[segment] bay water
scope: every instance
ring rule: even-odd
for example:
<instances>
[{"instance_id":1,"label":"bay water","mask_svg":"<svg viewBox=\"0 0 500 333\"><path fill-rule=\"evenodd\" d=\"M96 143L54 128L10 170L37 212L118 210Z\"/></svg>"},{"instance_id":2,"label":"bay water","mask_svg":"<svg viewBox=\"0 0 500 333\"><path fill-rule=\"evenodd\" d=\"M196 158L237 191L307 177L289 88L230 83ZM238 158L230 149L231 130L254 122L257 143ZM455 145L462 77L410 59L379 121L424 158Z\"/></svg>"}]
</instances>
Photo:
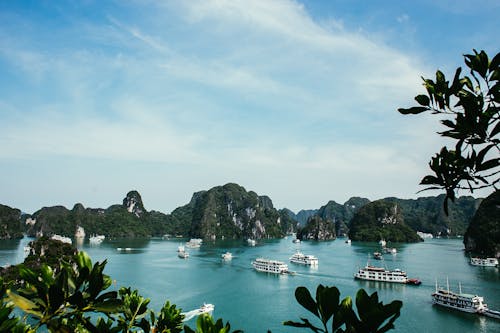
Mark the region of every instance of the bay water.
<instances>
[{"instance_id":1,"label":"bay water","mask_svg":"<svg viewBox=\"0 0 500 333\"><path fill-rule=\"evenodd\" d=\"M413 244L387 244L397 249L397 255L385 254L383 262L371 260L371 264L405 270L409 277L422 279L422 285L416 286L354 280L353 274L367 263L368 257L375 251L380 251L380 244L353 242L350 246L341 239L325 242L306 241L298 244L292 242L291 238L259 241L255 247L248 246L246 241L205 241L199 249L186 248L190 255L188 259L180 259L177 255L177 247L185 243L185 239L106 239L102 244L94 246L87 243L79 245L79 249L87 252L94 262L107 260L105 271L114 281L114 287L129 286L140 291L142 295L151 299L150 308L158 311L168 299L186 312L198 308L204 303L215 304L213 316L230 322L232 329L241 329L247 332L305 332L307 330L284 326L283 322L288 320L299 321L303 317L313 320L313 316L296 302L294 292L298 286L306 286L314 296L317 285L335 286L341 291L341 298L349 296L354 298L358 289L363 288L370 294L377 291L380 300L385 304L397 299L403 301L401 316L396 320L394 332L500 332L500 320L433 306L431 296L437 282L444 287L448 278L450 290L457 291L461 282L462 292L483 296L490 309L500 310L500 276L498 268L472 266L464 253L462 239L428 239L424 242ZM25 238L17 241L0 241L0 265L20 263L24 257L23 248L33 239ZM278 275L256 272L250 262L258 257L287 261L290 270L295 271L296 275ZM289 263L289 258L296 250L319 257L319 264L316 268ZM234 258L230 261L222 261L221 254L227 251L232 252ZM196 324L194 319L187 323L193 328Z\"/></svg>"}]
</instances>

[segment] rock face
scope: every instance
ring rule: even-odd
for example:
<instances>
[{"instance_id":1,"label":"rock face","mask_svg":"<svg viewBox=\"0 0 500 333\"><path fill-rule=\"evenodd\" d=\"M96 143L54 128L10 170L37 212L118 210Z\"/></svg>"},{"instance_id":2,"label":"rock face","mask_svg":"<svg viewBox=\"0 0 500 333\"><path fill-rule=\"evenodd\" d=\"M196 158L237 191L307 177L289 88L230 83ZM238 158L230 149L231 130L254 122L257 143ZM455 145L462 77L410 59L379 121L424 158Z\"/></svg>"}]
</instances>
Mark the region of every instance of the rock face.
<instances>
[{"instance_id":1,"label":"rock face","mask_svg":"<svg viewBox=\"0 0 500 333\"><path fill-rule=\"evenodd\" d=\"M103 234L109 237L148 237L152 235L161 235L165 233L167 229L167 215L156 212L147 212L144 208L140 194L136 191L130 191L123 200L122 205L113 205L105 209L99 208L95 209L91 208L86 208L79 202L70 210L62 206L45 207L36 212L26 220L27 235L32 236L49 236L56 234L68 237L73 237L77 227L83 227L87 235L98 234Z\"/></svg>"},{"instance_id":2,"label":"rock face","mask_svg":"<svg viewBox=\"0 0 500 333\"><path fill-rule=\"evenodd\" d=\"M415 231L405 224L403 219L403 215L400 208L397 204L382 200L378 200L370 203L360 208L353 218L350 225L349 238L356 241L368 241L375 242L383 239L387 241L398 242L414 242L421 241L421 238L417 235Z\"/></svg>"},{"instance_id":3,"label":"rock face","mask_svg":"<svg viewBox=\"0 0 500 333\"><path fill-rule=\"evenodd\" d=\"M14 239L23 237L23 230L21 222L21 212L19 209L15 209L8 206L2 205L0 203L0 239Z\"/></svg>"},{"instance_id":4,"label":"rock face","mask_svg":"<svg viewBox=\"0 0 500 333\"><path fill-rule=\"evenodd\" d=\"M337 203L334 201L329 201L326 205L321 207L316 214L325 220L332 220L335 226L335 231L337 235L347 235L349 230L348 226L355 213L362 207L370 202L368 199L364 198L356 197L352 197L342 205Z\"/></svg>"},{"instance_id":5,"label":"rock face","mask_svg":"<svg viewBox=\"0 0 500 333\"><path fill-rule=\"evenodd\" d=\"M464 234L478 207L482 199L476 199L469 196L465 196L457 198L454 203L449 202L449 215L446 215L443 209L444 194L433 197L423 197L416 199L385 198L384 201L396 204L400 207L405 223L413 229L419 231L432 234L436 236L455 236Z\"/></svg>"},{"instance_id":6,"label":"rock face","mask_svg":"<svg viewBox=\"0 0 500 333\"><path fill-rule=\"evenodd\" d=\"M297 231L297 238L303 240L315 240L317 241L332 240L336 238L335 230L335 226L332 220L323 220L319 215L314 215L309 218L305 226Z\"/></svg>"},{"instance_id":7,"label":"rock face","mask_svg":"<svg viewBox=\"0 0 500 333\"><path fill-rule=\"evenodd\" d=\"M464 236L464 245L467 252L484 256L491 256L500 257L500 191L496 191L483 200L469 226Z\"/></svg>"},{"instance_id":8,"label":"rock face","mask_svg":"<svg viewBox=\"0 0 500 333\"><path fill-rule=\"evenodd\" d=\"M242 187L236 184L230 183L223 186L218 186L206 191L197 192L193 196L190 203L173 211L171 217L174 224L181 226L189 226L189 230L185 230L184 235L188 234L192 237L214 239L229 238L233 239L248 238L254 239L283 237L286 231L294 227L289 224L289 220L285 218L274 208L271 200L266 196L259 196L253 191L248 192Z\"/></svg>"},{"instance_id":9,"label":"rock face","mask_svg":"<svg viewBox=\"0 0 500 333\"><path fill-rule=\"evenodd\" d=\"M133 214L137 217L140 218L145 212L141 196L140 195L137 191L129 191L123 201L123 206L128 212Z\"/></svg>"}]
</instances>

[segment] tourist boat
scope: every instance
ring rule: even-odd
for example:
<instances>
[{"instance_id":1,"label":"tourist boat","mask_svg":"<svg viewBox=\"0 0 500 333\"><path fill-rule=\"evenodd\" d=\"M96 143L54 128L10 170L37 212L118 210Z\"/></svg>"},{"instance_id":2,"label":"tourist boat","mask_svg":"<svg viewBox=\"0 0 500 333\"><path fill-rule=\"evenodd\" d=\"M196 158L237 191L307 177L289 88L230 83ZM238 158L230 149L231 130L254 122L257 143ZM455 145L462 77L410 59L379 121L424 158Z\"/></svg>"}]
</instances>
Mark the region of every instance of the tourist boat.
<instances>
[{"instance_id":1,"label":"tourist boat","mask_svg":"<svg viewBox=\"0 0 500 333\"><path fill-rule=\"evenodd\" d=\"M376 281L407 284L420 285L421 281L417 279L410 279L407 277L407 273L399 269L389 270L385 268L381 267L371 266L368 263L364 268L360 268L357 273L354 274L354 278L363 280Z\"/></svg>"},{"instance_id":2,"label":"tourist boat","mask_svg":"<svg viewBox=\"0 0 500 333\"><path fill-rule=\"evenodd\" d=\"M471 257L470 260L470 264L475 266L494 267L498 267L498 259L496 258L487 258Z\"/></svg>"},{"instance_id":3,"label":"tourist boat","mask_svg":"<svg viewBox=\"0 0 500 333\"><path fill-rule=\"evenodd\" d=\"M212 314L215 308L213 304L208 304L204 303L200 308L187 312L180 313L184 316L184 317L182 321L185 322L190 320L195 317L205 313Z\"/></svg>"},{"instance_id":4,"label":"tourist boat","mask_svg":"<svg viewBox=\"0 0 500 333\"><path fill-rule=\"evenodd\" d=\"M79 226L78 226L75 233L75 238L78 239L84 239L85 237L85 232L83 227Z\"/></svg>"},{"instance_id":5,"label":"tourist boat","mask_svg":"<svg viewBox=\"0 0 500 333\"><path fill-rule=\"evenodd\" d=\"M257 258L256 260L252 262L252 265L257 271L278 274L285 274L289 273L287 264L281 261L265 259L263 258Z\"/></svg>"},{"instance_id":6,"label":"tourist boat","mask_svg":"<svg viewBox=\"0 0 500 333\"><path fill-rule=\"evenodd\" d=\"M386 247L383 249L385 253L393 254L393 255L397 254L397 250L396 248L392 248Z\"/></svg>"},{"instance_id":7,"label":"tourist boat","mask_svg":"<svg viewBox=\"0 0 500 333\"><path fill-rule=\"evenodd\" d=\"M256 245L256 241L253 239L249 239L251 238L247 239L247 242L249 246L254 246Z\"/></svg>"},{"instance_id":8,"label":"tourist boat","mask_svg":"<svg viewBox=\"0 0 500 333\"><path fill-rule=\"evenodd\" d=\"M373 255L374 259L381 260L382 260L383 256L382 258L382 253L378 252L374 252Z\"/></svg>"},{"instance_id":9,"label":"tourist boat","mask_svg":"<svg viewBox=\"0 0 500 333\"><path fill-rule=\"evenodd\" d=\"M226 252L221 255L222 259L222 260L227 261L232 260L232 253L230 252Z\"/></svg>"},{"instance_id":10,"label":"tourist boat","mask_svg":"<svg viewBox=\"0 0 500 333\"><path fill-rule=\"evenodd\" d=\"M293 238L293 243L299 243L302 241L300 239L296 238L294 240Z\"/></svg>"},{"instance_id":11,"label":"tourist boat","mask_svg":"<svg viewBox=\"0 0 500 333\"><path fill-rule=\"evenodd\" d=\"M105 237L104 235L94 235L89 238L89 243L94 245L102 243L104 241Z\"/></svg>"},{"instance_id":12,"label":"tourist boat","mask_svg":"<svg viewBox=\"0 0 500 333\"><path fill-rule=\"evenodd\" d=\"M500 319L500 311L490 310L492 309L487 309L481 314L484 314L486 316L498 319Z\"/></svg>"},{"instance_id":13,"label":"tourist boat","mask_svg":"<svg viewBox=\"0 0 500 333\"><path fill-rule=\"evenodd\" d=\"M179 245L178 248L177 253L178 251L178 257L184 259L185 259L189 257L189 253L186 251L184 246L183 245Z\"/></svg>"},{"instance_id":14,"label":"tourist boat","mask_svg":"<svg viewBox=\"0 0 500 333\"><path fill-rule=\"evenodd\" d=\"M439 288L436 280L436 291L432 294L433 304L434 304L446 307L465 312L482 314L488 310L487 306L484 302L483 297L477 295L467 294L462 293L460 284L459 287L459 293L455 293L449 290L449 285L447 279L447 289Z\"/></svg>"},{"instance_id":15,"label":"tourist boat","mask_svg":"<svg viewBox=\"0 0 500 333\"><path fill-rule=\"evenodd\" d=\"M349 239L348 239L344 241L346 242L344 243L351 244L351 240Z\"/></svg>"},{"instance_id":16,"label":"tourist boat","mask_svg":"<svg viewBox=\"0 0 500 333\"><path fill-rule=\"evenodd\" d=\"M204 240L197 238L195 239L191 239L186 243L186 247L193 248L199 248Z\"/></svg>"},{"instance_id":17,"label":"tourist boat","mask_svg":"<svg viewBox=\"0 0 500 333\"><path fill-rule=\"evenodd\" d=\"M385 247L386 245L386 241L383 239L382 238L379 242L379 244L382 246L380 247Z\"/></svg>"},{"instance_id":18,"label":"tourist boat","mask_svg":"<svg viewBox=\"0 0 500 333\"><path fill-rule=\"evenodd\" d=\"M51 238L52 240L56 240L61 242L66 243L71 245L72 243L72 242L71 238L63 236L57 234L53 234Z\"/></svg>"},{"instance_id":19,"label":"tourist boat","mask_svg":"<svg viewBox=\"0 0 500 333\"><path fill-rule=\"evenodd\" d=\"M300 264L315 266L318 265L318 258L312 255L306 255L299 251L297 251L293 256L289 258L290 262Z\"/></svg>"}]
</instances>

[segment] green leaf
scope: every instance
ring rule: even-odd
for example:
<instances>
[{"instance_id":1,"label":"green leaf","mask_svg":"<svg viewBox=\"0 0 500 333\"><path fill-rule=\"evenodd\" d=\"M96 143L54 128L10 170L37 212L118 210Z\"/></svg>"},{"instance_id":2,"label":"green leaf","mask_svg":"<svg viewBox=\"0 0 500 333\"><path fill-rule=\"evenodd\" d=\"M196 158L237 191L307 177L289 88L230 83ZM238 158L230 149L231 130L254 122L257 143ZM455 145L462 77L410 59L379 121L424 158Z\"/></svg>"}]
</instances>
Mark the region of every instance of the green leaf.
<instances>
[{"instance_id":1,"label":"green leaf","mask_svg":"<svg viewBox=\"0 0 500 333\"><path fill-rule=\"evenodd\" d=\"M301 305L316 316L319 318L317 305L307 288L306 288L302 286L301 287L297 287L295 291L295 295L296 299L300 305ZM317 287L320 288L321 284Z\"/></svg>"},{"instance_id":2,"label":"green leaf","mask_svg":"<svg viewBox=\"0 0 500 333\"><path fill-rule=\"evenodd\" d=\"M413 107L409 108L398 108L398 112L399 112L404 115L411 114L418 114L429 110L429 108L427 107Z\"/></svg>"},{"instance_id":3,"label":"green leaf","mask_svg":"<svg viewBox=\"0 0 500 333\"><path fill-rule=\"evenodd\" d=\"M105 301L94 304L93 308L97 311L99 312L110 313L117 313L119 310L123 305L123 301L118 299L108 299L110 300L105 300Z\"/></svg>"},{"instance_id":4,"label":"green leaf","mask_svg":"<svg viewBox=\"0 0 500 333\"><path fill-rule=\"evenodd\" d=\"M17 294L11 290L7 290L7 295L10 301L12 301L15 306L19 308L23 311L27 313L31 314L39 318L42 318L43 314L38 311L38 307L35 303L28 299L22 296Z\"/></svg>"},{"instance_id":5,"label":"green leaf","mask_svg":"<svg viewBox=\"0 0 500 333\"><path fill-rule=\"evenodd\" d=\"M426 95L419 95L415 97L415 100L422 106L429 106L430 102L430 98Z\"/></svg>"},{"instance_id":6,"label":"green leaf","mask_svg":"<svg viewBox=\"0 0 500 333\"><path fill-rule=\"evenodd\" d=\"M500 158L493 158L495 159L491 159L484 162L478 167L476 171L483 171L492 169L497 167L500 166Z\"/></svg>"},{"instance_id":7,"label":"green leaf","mask_svg":"<svg viewBox=\"0 0 500 333\"><path fill-rule=\"evenodd\" d=\"M338 311L339 307L340 291L335 287L326 287L320 291L318 286L317 298L317 302L322 321L325 325L333 315Z\"/></svg>"}]
</instances>

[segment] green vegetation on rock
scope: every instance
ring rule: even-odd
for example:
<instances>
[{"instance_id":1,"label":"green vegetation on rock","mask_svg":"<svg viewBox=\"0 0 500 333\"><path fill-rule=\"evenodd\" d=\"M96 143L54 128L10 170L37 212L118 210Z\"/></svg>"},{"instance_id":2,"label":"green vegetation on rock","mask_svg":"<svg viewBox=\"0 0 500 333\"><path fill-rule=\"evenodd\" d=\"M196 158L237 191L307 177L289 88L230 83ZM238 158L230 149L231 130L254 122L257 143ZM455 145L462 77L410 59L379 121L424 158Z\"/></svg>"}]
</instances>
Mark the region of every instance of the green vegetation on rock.
<instances>
[{"instance_id":1,"label":"green vegetation on rock","mask_svg":"<svg viewBox=\"0 0 500 333\"><path fill-rule=\"evenodd\" d=\"M500 257L500 191L496 191L483 200L477 211L464 236L464 243L466 251L483 256L491 256Z\"/></svg>"},{"instance_id":2,"label":"green vegetation on rock","mask_svg":"<svg viewBox=\"0 0 500 333\"><path fill-rule=\"evenodd\" d=\"M314 240L319 241L328 240L332 240L336 238L335 227L333 221L328 219L326 220L322 219L319 215L311 216L305 226L297 231L297 238L303 240Z\"/></svg>"},{"instance_id":3,"label":"green vegetation on rock","mask_svg":"<svg viewBox=\"0 0 500 333\"><path fill-rule=\"evenodd\" d=\"M403 215L400 207L396 204L382 200L378 200L370 203L360 208L353 218L350 224L349 238L355 241L368 241L375 242L382 239L393 242L417 242L422 240L416 233L416 232L404 223Z\"/></svg>"},{"instance_id":4,"label":"green vegetation on rock","mask_svg":"<svg viewBox=\"0 0 500 333\"><path fill-rule=\"evenodd\" d=\"M23 232L21 220L21 211L17 209L12 208L8 206L0 204L0 239L8 239L23 238Z\"/></svg>"}]
</instances>

